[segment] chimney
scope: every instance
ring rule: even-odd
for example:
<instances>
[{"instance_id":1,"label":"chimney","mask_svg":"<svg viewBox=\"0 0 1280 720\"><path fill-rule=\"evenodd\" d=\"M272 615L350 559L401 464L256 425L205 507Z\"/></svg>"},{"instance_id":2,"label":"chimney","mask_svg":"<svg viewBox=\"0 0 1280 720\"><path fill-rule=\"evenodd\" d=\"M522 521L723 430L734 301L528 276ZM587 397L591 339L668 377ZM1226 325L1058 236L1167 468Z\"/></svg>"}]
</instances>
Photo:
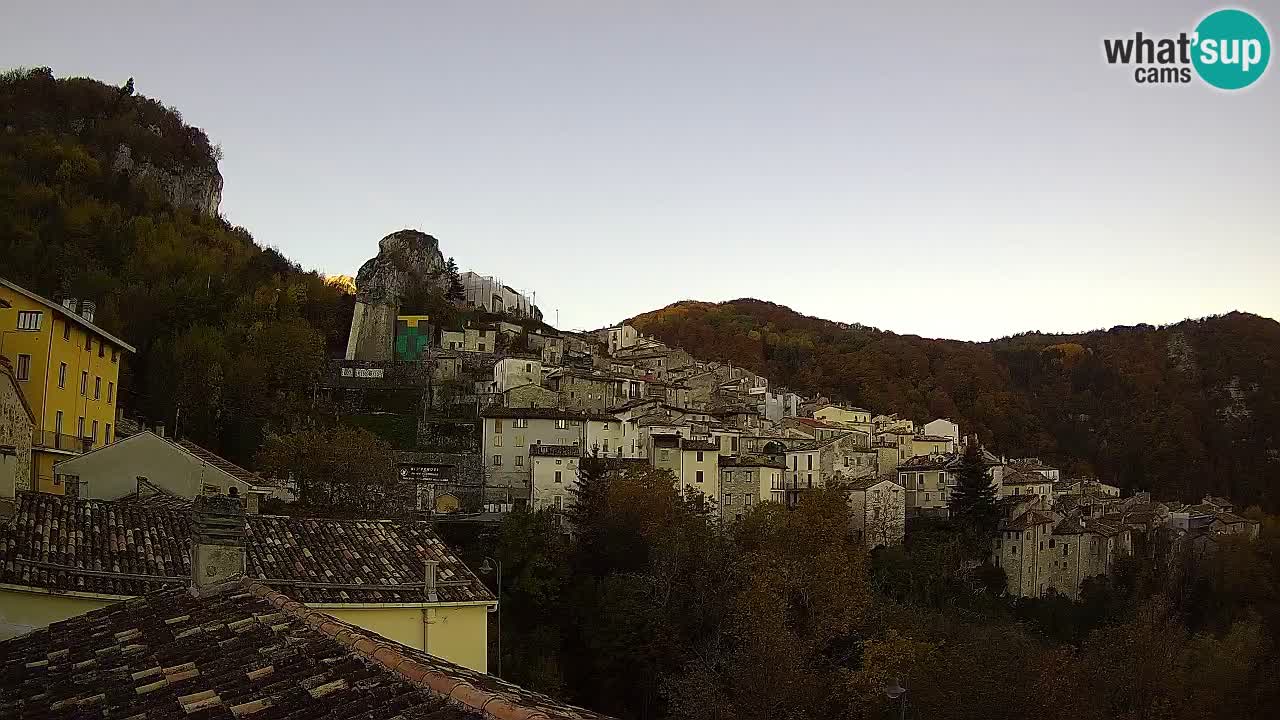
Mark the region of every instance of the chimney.
<instances>
[{"instance_id":1,"label":"chimney","mask_svg":"<svg viewBox=\"0 0 1280 720\"><path fill-rule=\"evenodd\" d=\"M438 602L437 581L437 572L438 562L434 560L427 560L425 563L425 588L426 598L428 602Z\"/></svg>"},{"instance_id":2,"label":"chimney","mask_svg":"<svg viewBox=\"0 0 1280 720\"><path fill-rule=\"evenodd\" d=\"M246 570L246 558L245 541L246 534L245 513L239 498L219 495L196 497L193 504L191 534L191 552L192 588L197 592L243 575Z\"/></svg>"},{"instance_id":3,"label":"chimney","mask_svg":"<svg viewBox=\"0 0 1280 720\"><path fill-rule=\"evenodd\" d=\"M161 437L165 437L165 426L163 422L155 424L155 434Z\"/></svg>"},{"instance_id":4,"label":"chimney","mask_svg":"<svg viewBox=\"0 0 1280 720\"><path fill-rule=\"evenodd\" d=\"M72 297L62 298L61 303L64 309L74 313L77 312L78 302L76 298Z\"/></svg>"},{"instance_id":5,"label":"chimney","mask_svg":"<svg viewBox=\"0 0 1280 720\"><path fill-rule=\"evenodd\" d=\"M88 322L93 322L96 309L96 303L92 301L86 300L81 303L80 315Z\"/></svg>"}]
</instances>

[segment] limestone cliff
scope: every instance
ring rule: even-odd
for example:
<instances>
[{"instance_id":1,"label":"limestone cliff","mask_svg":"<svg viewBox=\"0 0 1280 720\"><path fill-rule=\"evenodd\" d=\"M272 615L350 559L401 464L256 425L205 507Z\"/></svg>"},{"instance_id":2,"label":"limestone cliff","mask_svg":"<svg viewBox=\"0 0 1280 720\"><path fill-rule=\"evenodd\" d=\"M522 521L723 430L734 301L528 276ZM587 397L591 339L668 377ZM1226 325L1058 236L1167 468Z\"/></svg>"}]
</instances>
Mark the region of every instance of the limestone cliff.
<instances>
[{"instance_id":1,"label":"limestone cliff","mask_svg":"<svg viewBox=\"0 0 1280 720\"><path fill-rule=\"evenodd\" d=\"M134 162L130 147L122 143L117 148L112 164L113 172L126 174L135 182L149 181L155 183L174 207L183 207L195 209L209 216L218 215L223 187L223 179L216 166L204 168L182 168L164 169L147 162Z\"/></svg>"},{"instance_id":2,"label":"limestone cliff","mask_svg":"<svg viewBox=\"0 0 1280 720\"><path fill-rule=\"evenodd\" d=\"M379 243L379 253L361 267L356 278L356 302L346 355L348 359L369 360L391 360L396 318L401 304L409 292L418 287L432 286L444 289L447 281L443 275L446 263L435 238L418 231L405 229L385 236Z\"/></svg>"}]
</instances>

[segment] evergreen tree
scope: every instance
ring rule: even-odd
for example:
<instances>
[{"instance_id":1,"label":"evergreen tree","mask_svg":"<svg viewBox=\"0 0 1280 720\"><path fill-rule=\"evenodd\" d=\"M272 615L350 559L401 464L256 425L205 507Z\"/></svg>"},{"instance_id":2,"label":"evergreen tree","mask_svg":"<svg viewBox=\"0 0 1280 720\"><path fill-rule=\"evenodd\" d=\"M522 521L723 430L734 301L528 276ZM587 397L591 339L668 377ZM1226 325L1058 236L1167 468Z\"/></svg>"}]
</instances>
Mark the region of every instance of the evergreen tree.
<instances>
[{"instance_id":1,"label":"evergreen tree","mask_svg":"<svg viewBox=\"0 0 1280 720\"><path fill-rule=\"evenodd\" d=\"M458 267L454 259L450 257L447 262L446 271L448 278L448 287L446 293L446 300L453 302L459 302L463 300L465 296L465 290L462 284Z\"/></svg>"},{"instance_id":2,"label":"evergreen tree","mask_svg":"<svg viewBox=\"0 0 1280 720\"><path fill-rule=\"evenodd\" d=\"M958 466L954 471L959 485L952 494L950 506L953 516L974 530L984 534L995 530L998 522L998 515L996 505L996 491L989 471L985 464L982 451L975 435L967 444L965 452Z\"/></svg>"}]
</instances>

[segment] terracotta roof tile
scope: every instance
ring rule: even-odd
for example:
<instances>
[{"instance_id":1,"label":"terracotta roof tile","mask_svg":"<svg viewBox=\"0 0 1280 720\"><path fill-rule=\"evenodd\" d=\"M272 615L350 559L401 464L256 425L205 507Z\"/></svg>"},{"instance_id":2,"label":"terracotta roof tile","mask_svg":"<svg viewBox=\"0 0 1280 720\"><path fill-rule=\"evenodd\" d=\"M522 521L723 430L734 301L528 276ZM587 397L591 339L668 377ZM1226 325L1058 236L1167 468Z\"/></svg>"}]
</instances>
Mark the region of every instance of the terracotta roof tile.
<instances>
[{"instance_id":1,"label":"terracotta roof tile","mask_svg":"<svg viewBox=\"0 0 1280 720\"><path fill-rule=\"evenodd\" d=\"M189 581L190 511L167 506L87 500L36 493L21 493L14 521L0 532L0 582L121 596L141 595L156 589L184 585ZM437 561L438 595L441 602L490 601L494 595L424 522L349 520L247 515L247 568L249 576L269 582L305 602L332 603L423 602L424 561Z\"/></svg>"},{"instance_id":2,"label":"terracotta roof tile","mask_svg":"<svg viewBox=\"0 0 1280 720\"><path fill-rule=\"evenodd\" d=\"M184 589L161 591L103 608L0 643L0 716L8 718L235 718L244 717L283 718L402 718L406 720L512 720L519 718L606 720L602 716L456 665L347 624L285 598L265 584L240 579L198 596Z\"/></svg>"}]
</instances>

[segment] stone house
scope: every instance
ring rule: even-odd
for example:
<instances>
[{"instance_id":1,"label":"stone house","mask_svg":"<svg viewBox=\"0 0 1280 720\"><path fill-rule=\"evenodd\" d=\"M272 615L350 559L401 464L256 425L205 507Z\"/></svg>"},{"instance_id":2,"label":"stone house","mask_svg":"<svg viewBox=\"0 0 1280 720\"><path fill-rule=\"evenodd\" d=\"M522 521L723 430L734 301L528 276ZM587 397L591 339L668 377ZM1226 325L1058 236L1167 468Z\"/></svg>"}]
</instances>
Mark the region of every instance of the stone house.
<instances>
[{"instance_id":1,"label":"stone house","mask_svg":"<svg viewBox=\"0 0 1280 720\"><path fill-rule=\"evenodd\" d=\"M955 456L946 453L911 457L897 466L898 482L906 491L906 507L908 516L949 517L949 496L956 483L951 470L956 460Z\"/></svg>"},{"instance_id":2,"label":"stone house","mask_svg":"<svg viewBox=\"0 0 1280 720\"><path fill-rule=\"evenodd\" d=\"M999 495L1003 497L1007 496L1032 494L1043 498L1050 504L1053 498L1053 481L1041 473L1031 470L1015 469L1019 466L1009 466L1005 471L999 485ZM1011 473L1010 468L1015 468Z\"/></svg>"},{"instance_id":3,"label":"stone house","mask_svg":"<svg viewBox=\"0 0 1280 720\"><path fill-rule=\"evenodd\" d=\"M780 459L757 455L723 456L719 458L721 492L720 505L722 516L726 518L741 517L761 502L775 502L781 505L784 501L784 479L785 465Z\"/></svg>"},{"instance_id":4,"label":"stone house","mask_svg":"<svg viewBox=\"0 0 1280 720\"><path fill-rule=\"evenodd\" d=\"M14 503L16 493L30 488L32 445L36 416L27 402L19 385L10 362L6 357L0 356L0 502Z\"/></svg>"},{"instance_id":5,"label":"stone house","mask_svg":"<svg viewBox=\"0 0 1280 720\"><path fill-rule=\"evenodd\" d=\"M845 484L851 513L851 529L863 544L870 548L902 544L905 534L906 509L904 489L892 480L870 476Z\"/></svg>"},{"instance_id":6,"label":"stone house","mask_svg":"<svg viewBox=\"0 0 1280 720\"><path fill-rule=\"evenodd\" d=\"M557 408L559 403L559 394L537 384L530 383L510 388L501 394L501 402L504 406L514 408Z\"/></svg>"},{"instance_id":7,"label":"stone house","mask_svg":"<svg viewBox=\"0 0 1280 720\"><path fill-rule=\"evenodd\" d=\"M1079 600L1081 583L1088 578L1107 574L1112 570L1115 560L1131 552L1130 530L1123 525L1102 520L1090 520L1072 517L1065 519L1054 526L1052 534L1047 541L1051 566L1047 568L1049 579L1047 585L1057 592L1074 600Z\"/></svg>"},{"instance_id":8,"label":"stone house","mask_svg":"<svg viewBox=\"0 0 1280 720\"><path fill-rule=\"evenodd\" d=\"M689 438L670 433L652 434L649 445L650 463L654 468L668 470L672 474L676 484L682 495L699 492L712 502L718 502L721 496L719 463L720 453L718 445L710 440Z\"/></svg>"},{"instance_id":9,"label":"stone house","mask_svg":"<svg viewBox=\"0 0 1280 720\"><path fill-rule=\"evenodd\" d=\"M546 376L546 387L560 394L560 406L581 410L604 410L622 405L630 401L647 397L644 380L597 370L588 370L566 367L554 371Z\"/></svg>"},{"instance_id":10,"label":"stone house","mask_svg":"<svg viewBox=\"0 0 1280 720\"><path fill-rule=\"evenodd\" d=\"M515 387L531 384L541 384L542 378L542 363L539 358L531 357L505 357L495 362L493 369L494 392L501 393Z\"/></svg>"},{"instance_id":11,"label":"stone house","mask_svg":"<svg viewBox=\"0 0 1280 720\"><path fill-rule=\"evenodd\" d=\"M785 457L787 468L785 478L790 496L787 503L793 504L801 491L827 487L856 475L875 474L875 469L868 467L872 456L865 444L866 437L859 433L849 432L823 441L799 442L791 444L786 450Z\"/></svg>"},{"instance_id":12,"label":"stone house","mask_svg":"<svg viewBox=\"0 0 1280 720\"><path fill-rule=\"evenodd\" d=\"M995 566L1004 570L1007 580L1006 591L1015 597L1041 597L1052 584L1051 571L1055 557L1055 548L1049 546L1055 522L1053 516L1036 496L1025 500L1020 497L1001 504L1008 512L1000 523L995 537L992 541L992 561Z\"/></svg>"}]
</instances>

